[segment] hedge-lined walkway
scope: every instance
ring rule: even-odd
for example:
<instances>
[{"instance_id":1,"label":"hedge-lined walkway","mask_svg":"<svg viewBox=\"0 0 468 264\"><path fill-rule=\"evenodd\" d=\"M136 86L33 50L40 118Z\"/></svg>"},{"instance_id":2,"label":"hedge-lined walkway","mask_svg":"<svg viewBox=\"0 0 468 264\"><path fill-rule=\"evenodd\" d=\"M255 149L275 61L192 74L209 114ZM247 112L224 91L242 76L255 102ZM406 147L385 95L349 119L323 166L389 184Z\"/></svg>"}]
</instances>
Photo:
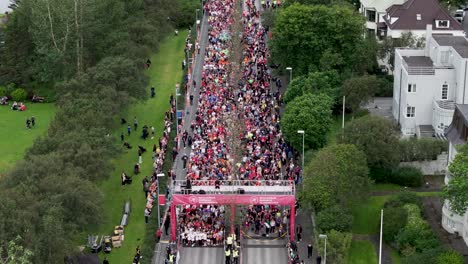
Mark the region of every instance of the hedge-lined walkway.
<instances>
[{"instance_id":1,"label":"hedge-lined walkway","mask_svg":"<svg viewBox=\"0 0 468 264\"><path fill-rule=\"evenodd\" d=\"M88 231L102 236L110 234L115 226L120 224L124 202L127 200L131 200L131 213L129 219L129 224L124 231L124 240L121 248L113 248L110 254L101 254L101 259L106 255L110 263L115 264L120 263L124 264L131 263L137 246L144 247L145 235L154 235L146 232L149 225L154 224L157 212L154 210L150 224L145 225L144 212L146 201L141 181L146 176L152 176L152 150L153 144L158 144L158 140L162 135L164 127L164 115L170 108L169 99L175 88L175 84L181 81L182 75L181 62L184 57L185 38L188 32L184 31L177 36L168 37L160 46L160 50L151 57L152 64L147 73L150 79L150 86L147 90L149 95L151 86L156 87L156 96L141 102L135 102L124 117L128 124L120 126L114 133L120 147L120 134L124 131L125 139L133 148L129 150L122 148L122 155L114 161L115 169L107 180L100 184L100 188L104 195L104 206L105 210L101 216L95 216L104 218L104 223L99 229ZM141 174L133 175L133 167L138 161L138 148L139 144L148 150L143 155L143 162L141 166ZM143 125L155 126L155 136L152 141L150 137L145 141L140 138ZM133 176L133 184L122 186L120 176L123 171ZM135 116L138 120L138 130L133 132L133 120ZM127 125L131 125L132 129L131 137L127 136ZM167 154L166 159L173 158Z\"/></svg>"}]
</instances>

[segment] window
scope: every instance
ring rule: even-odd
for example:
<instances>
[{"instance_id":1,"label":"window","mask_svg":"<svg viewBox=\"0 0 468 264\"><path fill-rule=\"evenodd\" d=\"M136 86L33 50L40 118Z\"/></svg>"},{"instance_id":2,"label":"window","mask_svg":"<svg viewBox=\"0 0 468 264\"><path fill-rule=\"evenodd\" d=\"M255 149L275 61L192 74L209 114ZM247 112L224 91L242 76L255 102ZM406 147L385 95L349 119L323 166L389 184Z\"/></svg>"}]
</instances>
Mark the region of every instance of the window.
<instances>
[{"instance_id":1,"label":"window","mask_svg":"<svg viewBox=\"0 0 468 264\"><path fill-rule=\"evenodd\" d=\"M371 22L375 22L376 20L376 11L372 10L367 10L367 20Z\"/></svg>"},{"instance_id":2,"label":"window","mask_svg":"<svg viewBox=\"0 0 468 264\"><path fill-rule=\"evenodd\" d=\"M421 14L417 14L416 17L419 22L421 19Z\"/></svg>"},{"instance_id":3,"label":"window","mask_svg":"<svg viewBox=\"0 0 468 264\"><path fill-rule=\"evenodd\" d=\"M441 99L443 100L447 100L448 98L448 84L443 84L442 87L442 94Z\"/></svg>"},{"instance_id":4,"label":"window","mask_svg":"<svg viewBox=\"0 0 468 264\"><path fill-rule=\"evenodd\" d=\"M415 107L409 106L407 106L407 110L406 117L411 118L415 117Z\"/></svg>"},{"instance_id":5,"label":"window","mask_svg":"<svg viewBox=\"0 0 468 264\"><path fill-rule=\"evenodd\" d=\"M436 20L436 27L439 28L448 28L449 26L449 21L447 20Z\"/></svg>"},{"instance_id":6,"label":"window","mask_svg":"<svg viewBox=\"0 0 468 264\"><path fill-rule=\"evenodd\" d=\"M416 91L416 84L408 84L408 92L411 93L415 93Z\"/></svg>"}]
</instances>

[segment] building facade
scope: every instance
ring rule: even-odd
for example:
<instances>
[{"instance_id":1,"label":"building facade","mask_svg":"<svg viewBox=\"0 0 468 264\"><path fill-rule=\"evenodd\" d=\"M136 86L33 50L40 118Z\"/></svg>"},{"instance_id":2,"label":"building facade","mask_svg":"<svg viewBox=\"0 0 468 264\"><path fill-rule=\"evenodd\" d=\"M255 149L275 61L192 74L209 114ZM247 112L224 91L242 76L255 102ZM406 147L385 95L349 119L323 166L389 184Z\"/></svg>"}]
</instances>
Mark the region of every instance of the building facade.
<instances>
[{"instance_id":1,"label":"building facade","mask_svg":"<svg viewBox=\"0 0 468 264\"><path fill-rule=\"evenodd\" d=\"M447 34L459 34L463 35L463 27L457 20L453 18L447 10L441 6L438 0L361 0L360 13L366 17L366 26L369 32L376 34L379 40L387 37L396 38L400 38L403 33L409 32L413 33L416 37L424 37L426 32L426 25L430 23L433 27L433 33L436 34L442 33Z\"/></svg>"},{"instance_id":2,"label":"building facade","mask_svg":"<svg viewBox=\"0 0 468 264\"><path fill-rule=\"evenodd\" d=\"M465 144L468 137L468 105L458 105L457 103L455 110L452 123L446 131L446 135L449 141L449 149L448 162L450 165L457 153L456 146ZM461 236L466 244L468 245L468 213L461 215L455 213L451 211L449 203L446 201L443 206L442 211L442 225L445 230L450 233L455 233ZM450 173L447 171L445 178L445 184L448 184L451 179Z\"/></svg>"},{"instance_id":3,"label":"building facade","mask_svg":"<svg viewBox=\"0 0 468 264\"><path fill-rule=\"evenodd\" d=\"M456 104L463 104L468 103L468 92L466 94L468 66L468 42L465 37L446 34L432 34L432 25L427 25L426 34L426 43L424 49L396 49L395 54L393 102L393 117L399 125L404 136L444 136L444 131L451 124Z\"/></svg>"}]
</instances>

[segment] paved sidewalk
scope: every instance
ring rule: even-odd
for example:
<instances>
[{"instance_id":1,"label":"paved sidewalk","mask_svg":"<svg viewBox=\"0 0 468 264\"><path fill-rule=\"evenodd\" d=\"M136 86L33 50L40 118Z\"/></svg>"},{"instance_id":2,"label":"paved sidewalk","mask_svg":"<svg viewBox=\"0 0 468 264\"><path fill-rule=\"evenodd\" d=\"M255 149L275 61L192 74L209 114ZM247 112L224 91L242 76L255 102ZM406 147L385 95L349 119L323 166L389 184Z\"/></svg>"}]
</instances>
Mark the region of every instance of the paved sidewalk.
<instances>
[{"instance_id":1,"label":"paved sidewalk","mask_svg":"<svg viewBox=\"0 0 468 264\"><path fill-rule=\"evenodd\" d=\"M200 54L196 55L193 67L192 77L196 82L198 87L193 87L192 80L190 83L189 95L193 94L194 97L192 106L188 105L185 110L184 126L181 131L187 130L190 134L190 124L195 117L195 113L198 105L199 91L199 87L201 83L201 76L204 60L204 53L208 40L208 16L204 15L201 22L200 39L199 46L200 44ZM164 256L166 251L166 247L169 245L170 237L170 230L168 230L168 235L165 235L164 230L164 222L161 223L162 235L160 241L156 245L152 262L154 264L164 264L165 262ZM173 169L177 176L177 180L184 180L186 175L186 170L183 169L183 165L182 158L184 154L190 155L190 147L185 148L181 147L173 165ZM177 99L186 101L186 99L183 94ZM172 184L172 180L167 184ZM179 146L183 146L180 143ZM164 211L162 211L163 215Z\"/></svg>"}]
</instances>

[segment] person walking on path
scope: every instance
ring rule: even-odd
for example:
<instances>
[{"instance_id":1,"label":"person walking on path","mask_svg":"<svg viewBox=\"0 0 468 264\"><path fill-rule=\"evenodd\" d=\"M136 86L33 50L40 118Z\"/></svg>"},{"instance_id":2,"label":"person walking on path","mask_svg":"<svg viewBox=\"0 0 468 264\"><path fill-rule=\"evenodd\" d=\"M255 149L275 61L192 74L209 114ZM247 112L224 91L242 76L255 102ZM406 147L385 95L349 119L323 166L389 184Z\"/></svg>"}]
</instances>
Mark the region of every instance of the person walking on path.
<instances>
[{"instance_id":1,"label":"person walking on path","mask_svg":"<svg viewBox=\"0 0 468 264\"><path fill-rule=\"evenodd\" d=\"M296 228L297 241L299 242L302 241L302 232L303 230L301 225L299 223Z\"/></svg>"},{"instance_id":2,"label":"person walking on path","mask_svg":"<svg viewBox=\"0 0 468 264\"><path fill-rule=\"evenodd\" d=\"M307 249L308 259L312 257L313 251L313 247L311 243L310 242L307 246Z\"/></svg>"},{"instance_id":3,"label":"person walking on path","mask_svg":"<svg viewBox=\"0 0 468 264\"><path fill-rule=\"evenodd\" d=\"M148 224L150 213L151 215L151 210L148 208L146 208L144 212L145 220L145 224Z\"/></svg>"},{"instance_id":4,"label":"person walking on path","mask_svg":"<svg viewBox=\"0 0 468 264\"><path fill-rule=\"evenodd\" d=\"M188 161L188 157L185 153L182 158L183 164L183 168L186 169L187 159Z\"/></svg>"},{"instance_id":5,"label":"person walking on path","mask_svg":"<svg viewBox=\"0 0 468 264\"><path fill-rule=\"evenodd\" d=\"M170 226L170 221L169 217L167 217L164 223L164 228L165 234L167 237L168 233L168 230Z\"/></svg>"}]
</instances>

